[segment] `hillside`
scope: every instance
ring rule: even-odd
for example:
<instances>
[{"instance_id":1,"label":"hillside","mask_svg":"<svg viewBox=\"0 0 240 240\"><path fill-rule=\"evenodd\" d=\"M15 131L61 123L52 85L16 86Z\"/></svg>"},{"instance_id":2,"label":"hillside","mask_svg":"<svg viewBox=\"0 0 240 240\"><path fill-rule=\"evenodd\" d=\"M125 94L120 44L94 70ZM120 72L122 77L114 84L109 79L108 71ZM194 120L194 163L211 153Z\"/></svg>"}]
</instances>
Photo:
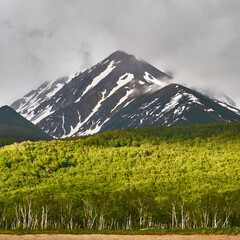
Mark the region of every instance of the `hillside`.
<instances>
[{"instance_id":1,"label":"hillside","mask_svg":"<svg viewBox=\"0 0 240 240\"><path fill-rule=\"evenodd\" d=\"M24 118L19 114L16 112L11 108L7 106L4 106L0 108L0 147L4 145L11 144L15 142L20 142L30 140L30 141L45 140L51 140L52 138L44 132L38 127L33 124Z\"/></svg>"},{"instance_id":2,"label":"hillside","mask_svg":"<svg viewBox=\"0 0 240 240\"><path fill-rule=\"evenodd\" d=\"M77 137L47 142L27 142L6 146L0 149L0 212L1 216L0 227L33 229L64 228L124 229L153 227L162 228L190 228L240 226L240 219L239 215L240 207L240 163L239 159L240 145L240 124L213 124L211 125L199 125L184 127L158 127L142 129L131 129L123 131L116 130L85 137Z\"/></svg>"}]
</instances>

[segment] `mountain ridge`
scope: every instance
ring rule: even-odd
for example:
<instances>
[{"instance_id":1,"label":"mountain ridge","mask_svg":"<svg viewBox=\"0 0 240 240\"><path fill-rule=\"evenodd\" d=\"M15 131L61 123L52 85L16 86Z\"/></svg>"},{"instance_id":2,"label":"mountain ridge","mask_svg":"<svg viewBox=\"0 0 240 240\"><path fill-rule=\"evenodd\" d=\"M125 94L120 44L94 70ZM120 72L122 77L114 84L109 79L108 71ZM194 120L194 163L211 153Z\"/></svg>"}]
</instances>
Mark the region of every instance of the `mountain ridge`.
<instances>
[{"instance_id":1,"label":"mountain ridge","mask_svg":"<svg viewBox=\"0 0 240 240\"><path fill-rule=\"evenodd\" d=\"M13 143L16 142L26 141L28 140L32 141L45 140L52 140L52 138L43 131L37 126L36 126L29 121L27 120L18 113L8 106L4 106L0 107L0 146Z\"/></svg>"},{"instance_id":2,"label":"mountain ridge","mask_svg":"<svg viewBox=\"0 0 240 240\"><path fill-rule=\"evenodd\" d=\"M29 120L36 124L43 130L56 138L68 137L78 135L84 135L91 134L110 129L133 127L142 127L155 126L155 124L166 125L170 126L174 124L185 125L196 123L225 122L236 122L240 121L240 114L239 110L233 107L220 105L220 104L198 92L178 84L172 85L172 77L159 70L150 64L139 58L121 51L116 51L97 64L83 72L76 72L69 76L57 80L48 84L42 85L35 91L30 92L21 99L12 104L13 108ZM197 100L199 98L207 105L202 108L203 103L199 104ZM180 91L185 91L185 93L180 93L175 89L178 85ZM153 115L143 116L155 111ZM148 100L156 101L151 104ZM150 104L147 108L144 104ZM132 116L131 112L137 112ZM164 97L164 93L169 95ZM190 112L194 117L190 117ZM181 120L177 119L181 115ZM172 93L168 93L171 89ZM167 108L171 108L169 112Z\"/></svg>"}]
</instances>

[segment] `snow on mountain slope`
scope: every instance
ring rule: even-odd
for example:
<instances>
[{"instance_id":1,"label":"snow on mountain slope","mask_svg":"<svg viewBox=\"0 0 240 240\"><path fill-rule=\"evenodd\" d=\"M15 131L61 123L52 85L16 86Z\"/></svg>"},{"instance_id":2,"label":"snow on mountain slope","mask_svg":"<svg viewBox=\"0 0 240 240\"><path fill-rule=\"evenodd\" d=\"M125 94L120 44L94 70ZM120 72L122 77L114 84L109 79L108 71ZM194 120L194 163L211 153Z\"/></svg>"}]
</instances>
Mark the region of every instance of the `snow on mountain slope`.
<instances>
[{"instance_id":1,"label":"snow on mountain slope","mask_svg":"<svg viewBox=\"0 0 240 240\"><path fill-rule=\"evenodd\" d=\"M104 125L101 131L105 131L109 129L120 129L132 127L137 128L162 125L169 126L197 124L219 122L239 122L240 120L239 112L237 113L218 104L207 97L197 92L180 85L175 84L171 84L147 96L142 96L134 103L130 104L125 108L121 109L118 113L113 116L113 118Z\"/></svg>"},{"instance_id":2,"label":"snow on mountain slope","mask_svg":"<svg viewBox=\"0 0 240 240\"><path fill-rule=\"evenodd\" d=\"M13 103L11 106L14 109L24 117L35 124L36 124L43 119L49 115L53 112L52 107L51 105L45 106L45 108L42 108L41 105L50 99L54 97L57 92L66 84L74 78L78 73L79 72L74 72L76 73L69 75L71 76L61 78L56 80L55 82L46 82L41 85L38 89L32 91L26 95L21 99Z\"/></svg>"},{"instance_id":3,"label":"snow on mountain slope","mask_svg":"<svg viewBox=\"0 0 240 240\"><path fill-rule=\"evenodd\" d=\"M96 65L82 73L77 73L70 77L66 77L58 80L52 83L45 83L36 90L28 94L21 99L12 104L13 108L29 120L38 125L51 134L56 137L70 136L78 133L85 134L86 131L93 133L99 131L103 123L102 120L96 121L89 126L91 120L99 111L106 102L112 102L116 104L108 111L112 114L116 112L122 105L127 103L135 91L140 93L150 87L153 89L158 89L166 85L170 77L144 61L139 59L134 56L121 51L117 51ZM51 122L51 118L55 118L55 113L61 112L66 108L77 108L69 125L70 120L63 114L59 119L60 122ZM91 128L89 131L86 125Z\"/></svg>"},{"instance_id":4,"label":"snow on mountain slope","mask_svg":"<svg viewBox=\"0 0 240 240\"><path fill-rule=\"evenodd\" d=\"M226 106L220 105L209 98L197 92L179 85L170 84L171 77L144 61L134 56L118 50L102 61L91 68L81 73L77 72L70 76L58 80L52 83L45 83L36 90L31 92L13 104L12 107L28 119L56 138L67 137L78 135L82 135L91 134L110 129L120 129L130 127L140 127L160 125L185 125L195 123L224 122L235 122L240 121L240 116L237 109L230 109L230 106Z\"/></svg>"}]
</instances>

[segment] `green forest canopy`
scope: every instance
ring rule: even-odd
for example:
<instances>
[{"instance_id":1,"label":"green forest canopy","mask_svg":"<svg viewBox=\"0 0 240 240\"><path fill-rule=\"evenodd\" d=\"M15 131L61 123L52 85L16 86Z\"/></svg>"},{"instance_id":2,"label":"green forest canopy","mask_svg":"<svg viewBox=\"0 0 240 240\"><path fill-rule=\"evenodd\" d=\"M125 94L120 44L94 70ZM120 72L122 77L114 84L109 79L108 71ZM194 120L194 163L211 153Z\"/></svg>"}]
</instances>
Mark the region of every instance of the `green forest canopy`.
<instances>
[{"instance_id":1,"label":"green forest canopy","mask_svg":"<svg viewBox=\"0 0 240 240\"><path fill-rule=\"evenodd\" d=\"M59 140L17 143L0 148L0 227L32 229L63 228L126 229L137 228L188 228L240 226L240 124L210 124L184 127L160 127L109 131L89 136L68 138Z\"/></svg>"}]
</instances>

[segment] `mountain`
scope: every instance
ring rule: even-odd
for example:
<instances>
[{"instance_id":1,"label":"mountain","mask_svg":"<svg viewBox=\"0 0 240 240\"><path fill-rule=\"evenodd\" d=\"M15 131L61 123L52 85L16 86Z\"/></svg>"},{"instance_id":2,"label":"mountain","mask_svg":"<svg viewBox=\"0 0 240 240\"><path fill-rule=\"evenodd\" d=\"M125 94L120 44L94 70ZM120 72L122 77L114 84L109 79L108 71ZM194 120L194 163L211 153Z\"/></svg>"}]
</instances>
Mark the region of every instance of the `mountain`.
<instances>
[{"instance_id":1,"label":"mountain","mask_svg":"<svg viewBox=\"0 0 240 240\"><path fill-rule=\"evenodd\" d=\"M57 81L50 83L45 83L36 90L31 92L19 100L12 104L12 107L26 118L36 124L46 132L55 137L55 138L91 134L110 129L120 129L132 127L146 127L160 125L172 126L173 125L183 125L218 122L240 122L240 111L232 106L219 102L198 92L177 84L171 84L171 77L143 60L118 50L99 63L83 72L75 72L70 76L58 79Z\"/></svg>"},{"instance_id":2,"label":"mountain","mask_svg":"<svg viewBox=\"0 0 240 240\"><path fill-rule=\"evenodd\" d=\"M199 93L183 86L176 84L169 84L169 85L148 95L144 95L140 96L135 104L130 104L125 108L121 109L109 122L104 125L101 131L112 129L136 128L161 125L166 126L179 126L177 125L186 126L191 124L220 123L240 122L240 113L237 109L224 107Z\"/></svg>"},{"instance_id":3,"label":"mountain","mask_svg":"<svg viewBox=\"0 0 240 240\"><path fill-rule=\"evenodd\" d=\"M15 142L19 142L29 140L33 141L42 140L51 140L52 138L43 131L37 126L36 126L24 118L19 114L16 112L11 108L7 106L4 106L0 108L0 146L13 143Z\"/></svg>"}]
</instances>

